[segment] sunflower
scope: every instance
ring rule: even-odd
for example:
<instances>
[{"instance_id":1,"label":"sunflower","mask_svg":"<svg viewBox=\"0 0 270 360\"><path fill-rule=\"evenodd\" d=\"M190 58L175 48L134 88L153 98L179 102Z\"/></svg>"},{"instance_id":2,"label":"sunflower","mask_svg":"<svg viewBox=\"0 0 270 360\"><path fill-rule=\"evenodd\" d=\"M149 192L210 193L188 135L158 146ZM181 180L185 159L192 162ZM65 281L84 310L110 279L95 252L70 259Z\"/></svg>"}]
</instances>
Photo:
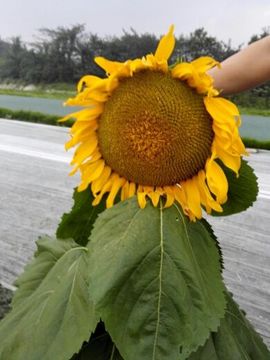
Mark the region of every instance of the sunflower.
<instances>
[{"instance_id":1,"label":"sunflower","mask_svg":"<svg viewBox=\"0 0 270 360\"><path fill-rule=\"evenodd\" d=\"M165 207L170 207L175 201L181 205L185 214L192 220L202 217L202 207L209 213L213 210L220 212L227 199L228 181L220 165L220 161L237 175L241 164L241 155L246 153L238 131L240 124L240 116L237 107L229 101L218 96L218 92L213 86L213 79L206 73L210 68L221 65L211 57L201 57L189 63L181 62L172 67L168 67L168 60L174 49L175 41L172 25L168 33L162 37L154 54L149 54L142 58L123 62L110 61L101 57L95 57L96 63L105 70L107 77L103 78L90 75L84 76L78 83L78 93L75 98L68 99L67 105L84 106L83 110L69 115L63 119L76 118L71 130L71 138L66 144L66 149L77 146L71 165L75 165L72 174L79 170L81 174L81 181L77 191L84 191L90 184L94 198L93 205L99 204L103 196L107 193L106 206L111 208L119 191L122 201L137 194L139 206L144 209L148 197L156 207L161 197L165 198Z\"/></svg>"}]
</instances>

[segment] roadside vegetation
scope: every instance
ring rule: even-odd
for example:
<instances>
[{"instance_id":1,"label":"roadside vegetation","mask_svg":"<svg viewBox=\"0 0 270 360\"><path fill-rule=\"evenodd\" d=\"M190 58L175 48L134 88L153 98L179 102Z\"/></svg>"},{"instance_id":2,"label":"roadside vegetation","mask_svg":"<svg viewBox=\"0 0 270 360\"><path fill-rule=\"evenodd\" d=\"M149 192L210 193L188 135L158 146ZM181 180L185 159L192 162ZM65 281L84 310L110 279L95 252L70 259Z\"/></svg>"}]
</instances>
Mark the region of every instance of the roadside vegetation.
<instances>
[{"instance_id":1,"label":"roadside vegetation","mask_svg":"<svg viewBox=\"0 0 270 360\"><path fill-rule=\"evenodd\" d=\"M0 118L17 120L20 121L24 121L28 122L44 124L58 126L63 126L68 127L72 126L73 122L72 120L69 120L63 123L58 121L62 118L61 117L56 115L50 115L37 112L26 111L22 110L13 110L2 108L0 108Z\"/></svg>"},{"instance_id":2,"label":"roadside vegetation","mask_svg":"<svg viewBox=\"0 0 270 360\"><path fill-rule=\"evenodd\" d=\"M240 112L241 114L250 115L257 115L259 116L270 117L270 108L266 109L262 108L250 107L245 107L239 106Z\"/></svg>"},{"instance_id":3,"label":"roadside vegetation","mask_svg":"<svg viewBox=\"0 0 270 360\"><path fill-rule=\"evenodd\" d=\"M63 123L58 121L62 118L56 115L48 115L37 112L24 111L20 110L19 111L15 111L8 109L0 108L0 118L11 119L35 123L45 124L57 126L70 127L73 125L74 121L71 119ZM257 140L249 138L242 138L243 141L246 147L250 148L270 150L270 141L265 141Z\"/></svg>"},{"instance_id":4,"label":"roadside vegetation","mask_svg":"<svg viewBox=\"0 0 270 360\"><path fill-rule=\"evenodd\" d=\"M10 95L28 97L55 99L64 100L75 95L76 91L76 84L66 84L62 83L58 84L59 83L48 85L50 84L38 85L25 85L18 83L13 83L7 84L9 83L1 84L0 82L0 95Z\"/></svg>"}]
</instances>

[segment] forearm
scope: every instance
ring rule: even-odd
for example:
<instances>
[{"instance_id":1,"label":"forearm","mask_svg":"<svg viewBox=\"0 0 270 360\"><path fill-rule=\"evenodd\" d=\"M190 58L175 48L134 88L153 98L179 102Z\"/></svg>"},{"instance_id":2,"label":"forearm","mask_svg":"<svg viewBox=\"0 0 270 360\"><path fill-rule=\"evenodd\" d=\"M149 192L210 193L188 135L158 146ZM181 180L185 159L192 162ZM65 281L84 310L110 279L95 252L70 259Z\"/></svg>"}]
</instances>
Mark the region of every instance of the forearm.
<instances>
[{"instance_id":1,"label":"forearm","mask_svg":"<svg viewBox=\"0 0 270 360\"><path fill-rule=\"evenodd\" d=\"M254 87L269 80L270 80L270 36L268 36L250 45L236 54L230 57L221 63L221 67L220 69L216 67L210 70L209 73L214 79L214 87L219 90L223 94L231 94L240 92Z\"/></svg>"}]
</instances>

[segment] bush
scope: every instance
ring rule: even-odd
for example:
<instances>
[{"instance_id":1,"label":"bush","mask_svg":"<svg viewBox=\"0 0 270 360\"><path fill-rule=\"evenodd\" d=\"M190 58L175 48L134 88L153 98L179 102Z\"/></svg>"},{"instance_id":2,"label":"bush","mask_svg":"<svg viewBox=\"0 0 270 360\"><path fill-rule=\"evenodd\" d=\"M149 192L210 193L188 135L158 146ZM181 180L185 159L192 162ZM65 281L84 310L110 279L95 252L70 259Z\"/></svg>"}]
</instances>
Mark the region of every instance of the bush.
<instances>
[{"instance_id":1,"label":"bush","mask_svg":"<svg viewBox=\"0 0 270 360\"><path fill-rule=\"evenodd\" d=\"M60 116L54 115L49 115L37 112L26 111L20 110L16 111L8 109L2 108L0 108L0 118L11 119L22 121L52 125L57 126L63 126L68 127L72 126L73 122L72 120L69 120L64 123L59 123Z\"/></svg>"},{"instance_id":2,"label":"bush","mask_svg":"<svg viewBox=\"0 0 270 360\"><path fill-rule=\"evenodd\" d=\"M250 138L243 138L243 141L246 147L250 148L261 149L270 150L270 141L266 141L258 140Z\"/></svg>"}]
</instances>

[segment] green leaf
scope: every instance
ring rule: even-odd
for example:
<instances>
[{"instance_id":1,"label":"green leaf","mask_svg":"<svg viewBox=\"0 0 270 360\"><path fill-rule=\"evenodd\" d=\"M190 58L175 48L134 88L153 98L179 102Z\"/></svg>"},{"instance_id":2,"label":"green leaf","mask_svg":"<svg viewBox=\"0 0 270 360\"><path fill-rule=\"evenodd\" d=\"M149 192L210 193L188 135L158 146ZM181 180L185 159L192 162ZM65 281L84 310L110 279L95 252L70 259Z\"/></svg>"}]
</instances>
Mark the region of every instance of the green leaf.
<instances>
[{"instance_id":1,"label":"green leaf","mask_svg":"<svg viewBox=\"0 0 270 360\"><path fill-rule=\"evenodd\" d=\"M26 300L39 286L58 260L69 250L73 248L79 246L73 240L69 239L68 241L64 242L60 240L53 239L45 236L39 239L36 243L37 247L37 251L35 253L34 258L25 268L24 272L19 277L16 281L15 284L18 288L15 293L12 302L12 308L14 308L18 305Z\"/></svg>"},{"instance_id":2,"label":"green leaf","mask_svg":"<svg viewBox=\"0 0 270 360\"><path fill-rule=\"evenodd\" d=\"M219 213L214 211L211 214L215 216L225 216L235 214L244 211L248 208L253 205L257 197L258 191L258 187L257 178L255 174L253 169L248 165L247 161L243 160L239 172L239 177L237 178L234 172L226 167L220 163L227 178L229 183L228 198L227 202L223 206L223 212Z\"/></svg>"},{"instance_id":3,"label":"green leaf","mask_svg":"<svg viewBox=\"0 0 270 360\"><path fill-rule=\"evenodd\" d=\"M87 248L76 246L75 242L71 241L65 242L66 252L57 240L44 239L39 241L39 253L33 263L26 270L24 275L19 282L21 294L15 302L14 308L4 319L0 324L0 359L19 360L25 359L38 360L49 360L53 359L62 360L67 360L80 348L82 343L89 338L89 334L95 329L97 321L94 311L93 303L89 300L88 287L88 252ZM40 274L38 264L39 258L41 262ZM52 262L52 255L55 255L55 263ZM48 267L44 266L48 258Z\"/></svg>"},{"instance_id":4,"label":"green leaf","mask_svg":"<svg viewBox=\"0 0 270 360\"><path fill-rule=\"evenodd\" d=\"M88 244L90 260L90 286L93 299L111 337L125 360L150 360L167 359L174 360L184 359L208 338L210 331L216 330L225 311L224 288L220 272L219 253L215 241L201 222L191 223L176 204L168 209L152 207L148 202L146 209L139 209L135 197L118 204L102 213L97 220Z\"/></svg>"},{"instance_id":5,"label":"green leaf","mask_svg":"<svg viewBox=\"0 0 270 360\"><path fill-rule=\"evenodd\" d=\"M253 327L235 302L228 292L226 296L227 300L227 306L225 318L221 320L221 324L217 333L213 333L204 346L198 349L198 351L190 356L188 360L266 360L270 360L270 353L260 337L256 332Z\"/></svg>"},{"instance_id":6,"label":"green leaf","mask_svg":"<svg viewBox=\"0 0 270 360\"><path fill-rule=\"evenodd\" d=\"M204 227L205 227L209 234L215 242L219 253L219 260L222 271L224 268L223 256L221 247L215 234L214 233L214 232L211 225L203 218L200 220Z\"/></svg>"},{"instance_id":7,"label":"green leaf","mask_svg":"<svg viewBox=\"0 0 270 360\"><path fill-rule=\"evenodd\" d=\"M102 212L105 208L105 201L101 202L98 206L92 206L93 196L90 187L84 191L79 192L75 189L73 194L74 204L70 212L63 215L60 223L57 230L56 234L57 238L61 239L65 239L72 238L79 244L83 246L87 245L88 239L90 234L95 220L99 212Z\"/></svg>"}]
</instances>

